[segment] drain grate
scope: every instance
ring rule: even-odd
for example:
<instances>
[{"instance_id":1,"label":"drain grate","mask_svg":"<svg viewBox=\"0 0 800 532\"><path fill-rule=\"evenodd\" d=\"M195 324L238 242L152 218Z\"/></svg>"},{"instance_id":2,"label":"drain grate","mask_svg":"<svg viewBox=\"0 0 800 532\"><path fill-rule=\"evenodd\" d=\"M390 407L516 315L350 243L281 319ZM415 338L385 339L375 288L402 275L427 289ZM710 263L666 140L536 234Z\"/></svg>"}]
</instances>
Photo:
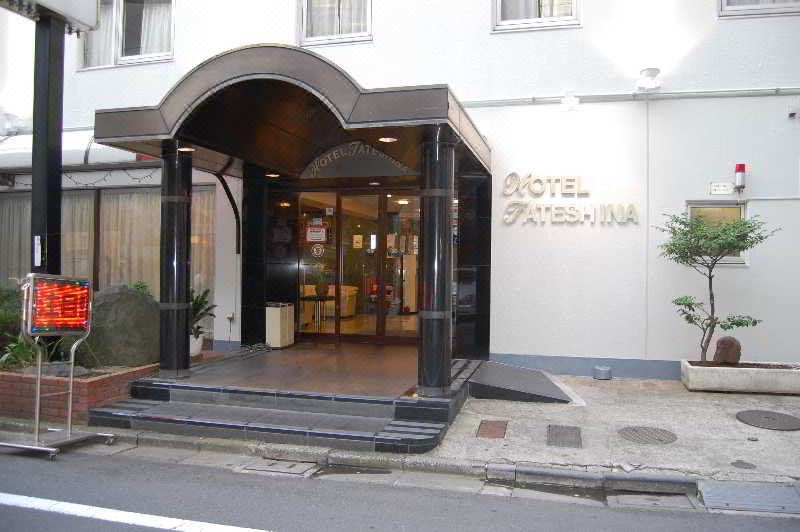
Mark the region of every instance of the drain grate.
<instances>
[{"instance_id":1,"label":"drain grate","mask_svg":"<svg viewBox=\"0 0 800 532\"><path fill-rule=\"evenodd\" d=\"M677 441L677 436L673 433L667 430L655 427L641 426L631 426L620 429L618 432L621 437L632 442L642 444L669 444Z\"/></svg>"},{"instance_id":2,"label":"drain grate","mask_svg":"<svg viewBox=\"0 0 800 532\"><path fill-rule=\"evenodd\" d=\"M582 443L581 431L580 427L574 426L548 425L547 434L547 446L570 448L582 448Z\"/></svg>"},{"instance_id":3,"label":"drain grate","mask_svg":"<svg viewBox=\"0 0 800 532\"><path fill-rule=\"evenodd\" d=\"M755 469L758 467L754 464L741 460L736 460L736 461L730 463L731 466L741 469L745 469L750 470Z\"/></svg>"},{"instance_id":4,"label":"drain grate","mask_svg":"<svg viewBox=\"0 0 800 532\"><path fill-rule=\"evenodd\" d=\"M478 427L476 437L483 438L491 438L500 439L505 438L507 429L508 421L498 421L482 420Z\"/></svg>"},{"instance_id":5,"label":"drain grate","mask_svg":"<svg viewBox=\"0 0 800 532\"><path fill-rule=\"evenodd\" d=\"M297 475L304 475L317 466L313 463L270 460L265 460L252 463L245 466L244 470L248 472L267 473L275 473Z\"/></svg>"},{"instance_id":6,"label":"drain grate","mask_svg":"<svg viewBox=\"0 0 800 532\"><path fill-rule=\"evenodd\" d=\"M800 418L779 412L762 410L748 410L737 413L736 417L739 421L748 425L771 430L786 431L793 431L800 430Z\"/></svg>"}]
</instances>

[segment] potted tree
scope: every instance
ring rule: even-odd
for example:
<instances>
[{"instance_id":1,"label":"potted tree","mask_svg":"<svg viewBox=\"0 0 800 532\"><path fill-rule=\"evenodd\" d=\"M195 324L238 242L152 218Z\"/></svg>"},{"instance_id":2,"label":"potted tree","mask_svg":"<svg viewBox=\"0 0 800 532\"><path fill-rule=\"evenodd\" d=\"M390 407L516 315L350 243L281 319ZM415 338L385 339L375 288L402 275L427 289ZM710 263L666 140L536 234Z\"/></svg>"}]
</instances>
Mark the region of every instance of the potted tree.
<instances>
[{"instance_id":1,"label":"potted tree","mask_svg":"<svg viewBox=\"0 0 800 532\"><path fill-rule=\"evenodd\" d=\"M191 329L189 341L190 345L190 355L195 355L200 353L202 349L205 331L200 322L207 317L216 317L212 310L217 306L209 304L209 296L210 290L206 289L202 293L196 294L193 288L190 293L191 303Z\"/></svg>"},{"instance_id":2,"label":"potted tree","mask_svg":"<svg viewBox=\"0 0 800 532\"><path fill-rule=\"evenodd\" d=\"M667 215L667 223L657 229L668 234L669 239L660 246L662 256L679 264L691 267L707 280L708 308L704 302L688 295L675 298L672 302L677 308L678 314L689 324L698 328L701 332L699 344L700 362L681 361L682 382L691 390L738 391L776 393L800 393L799 371L796 367L779 364L749 364L745 363L725 364L717 360L708 362L708 350L715 332L719 329L728 331L741 327L757 326L762 321L746 314L732 314L724 317L718 316L713 282L717 265L727 257L743 253L763 242L777 231L764 229L766 224L757 217L713 224L708 222L701 216L691 217L686 213L679 215Z\"/></svg>"}]
</instances>

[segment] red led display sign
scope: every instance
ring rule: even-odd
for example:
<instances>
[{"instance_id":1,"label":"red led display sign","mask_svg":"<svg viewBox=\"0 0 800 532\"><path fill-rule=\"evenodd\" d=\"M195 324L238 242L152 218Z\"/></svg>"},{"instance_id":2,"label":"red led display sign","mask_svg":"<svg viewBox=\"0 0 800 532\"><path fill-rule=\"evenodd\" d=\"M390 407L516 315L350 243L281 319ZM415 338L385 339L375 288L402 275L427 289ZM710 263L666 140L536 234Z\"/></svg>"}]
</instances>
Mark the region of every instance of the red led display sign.
<instances>
[{"instance_id":1,"label":"red led display sign","mask_svg":"<svg viewBox=\"0 0 800 532\"><path fill-rule=\"evenodd\" d=\"M89 281L40 276L34 273L30 289L29 300L28 331L31 336L44 336L82 334L89 330L91 315L91 287Z\"/></svg>"}]
</instances>

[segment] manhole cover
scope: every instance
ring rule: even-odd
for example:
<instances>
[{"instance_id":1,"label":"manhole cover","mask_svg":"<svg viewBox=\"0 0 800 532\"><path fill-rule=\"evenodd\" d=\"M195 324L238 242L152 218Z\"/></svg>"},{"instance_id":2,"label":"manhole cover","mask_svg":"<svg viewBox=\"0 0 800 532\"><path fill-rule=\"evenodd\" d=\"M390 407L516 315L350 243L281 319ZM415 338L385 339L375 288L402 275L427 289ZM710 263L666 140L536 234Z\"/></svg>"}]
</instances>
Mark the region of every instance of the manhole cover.
<instances>
[{"instance_id":1,"label":"manhole cover","mask_svg":"<svg viewBox=\"0 0 800 532\"><path fill-rule=\"evenodd\" d=\"M482 438L492 438L501 439L505 437L508 421L496 421L482 420L479 425L476 436Z\"/></svg>"},{"instance_id":2,"label":"manhole cover","mask_svg":"<svg viewBox=\"0 0 800 532\"><path fill-rule=\"evenodd\" d=\"M756 465L745 461L739 460L737 460L731 463L732 466L740 469L745 469L749 470L756 469Z\"/></svg>"},{"instance_id":3,"label":"manhole cover","mask_svg":"<svg viewBox=\"0 0 800 532\"><path fill-rule=\"evenodd\" d=\"M625 439L640 444L669 444L677 441L677 436L673 433L667 430L655 427L639 426L631 426L622 428L618 431L619 435Z\"/></svg>"},{"instance_id":4,"label":"manhole cover","mask_svg":"<svg viewBox=\"0 0 800 532\"><path fill-rule=\"evenodd\" d=\"M736 418L743 423L748 425L771 430L788 431L800 430L800 418L779 412L760 410L750 410L746 411L742 411L736 414Z\"/></svg>"},{"instance_id":5,"label":"manhole cover","mask_svg":"<svg viewBox=\"0 0 800 532\"><path fill-rule=\"evenodd\" d=\"M548 425L547 434L547 445L549 446L571 448L581 448L582 444L581 431L580 427L574 426Z\"/></svg>"}]
</instances>

